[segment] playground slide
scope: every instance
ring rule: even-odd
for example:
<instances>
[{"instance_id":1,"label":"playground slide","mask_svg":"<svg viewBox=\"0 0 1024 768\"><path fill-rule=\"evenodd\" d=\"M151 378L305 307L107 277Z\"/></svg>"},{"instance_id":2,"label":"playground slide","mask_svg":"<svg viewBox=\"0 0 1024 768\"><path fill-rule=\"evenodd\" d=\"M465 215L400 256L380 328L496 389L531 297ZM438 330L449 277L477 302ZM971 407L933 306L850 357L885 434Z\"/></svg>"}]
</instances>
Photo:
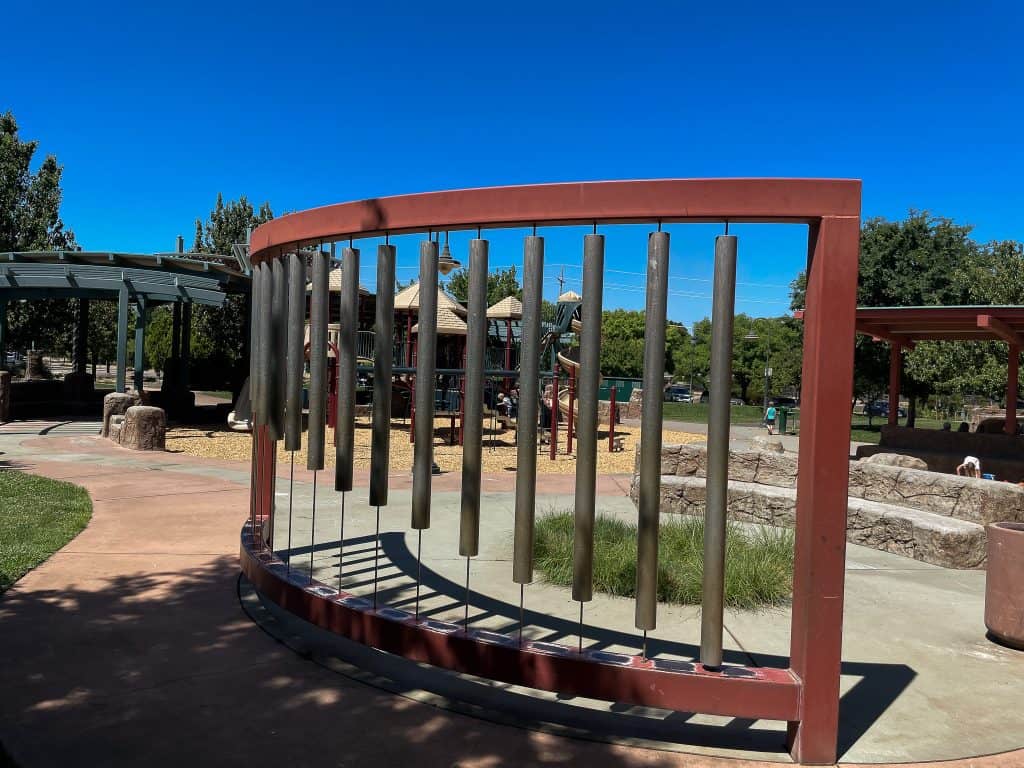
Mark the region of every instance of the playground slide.
<instances>
[{"instance_id":1,"label":"playground slide","mask_svg":"<svg viewBox=\"0 0 1024 768\"><path fill-rule=\"evenodd\" d=\"M561 369L578 380L579 370L578 347L557 352L557 359ZM569 403L570 395L568 387L560 387L558 395L559 410L563 416L567 416L569 412ZM578 399L572 405L574 418L578 415ZM573 320L573 329L578 332L579 321ZM578 398L578 386L576 392Z\"/></svg>"}]
</instances>

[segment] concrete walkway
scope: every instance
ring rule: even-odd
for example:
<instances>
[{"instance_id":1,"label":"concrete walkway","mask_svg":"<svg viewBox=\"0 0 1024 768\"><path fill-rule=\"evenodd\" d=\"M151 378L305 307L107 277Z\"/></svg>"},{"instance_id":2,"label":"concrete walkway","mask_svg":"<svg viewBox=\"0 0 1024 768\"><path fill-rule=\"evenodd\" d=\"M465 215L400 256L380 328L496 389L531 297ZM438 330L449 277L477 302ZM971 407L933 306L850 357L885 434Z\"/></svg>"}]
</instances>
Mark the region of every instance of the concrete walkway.
<instances>
[{"instance_id":1,"label":"concrete walkway","mask_svg":"<svg viewBox=\"0 0 1024 768\"><path fill-rule=\"evenodd\" d=\"M256 626L239 606L237 555L239 530L246 516L248 467L232 462L197 461L174 455L132 453L99 438L17 423L0 427L0 466L69 480L87 488L94 502L93 522L74 541L0 597L0 741L22 768L55 765L259 765L278 762L301 765L544 766L729 766L719 759L569 739L456 714L362 684L297 655ZM874 759L911 760L928 756L907 750L921 729L937 723L962 755L1009 749L1024 742L1024 657L986 643L978 630L978 574L942 571L903 561L907 568L870 567L874 553L852 563L848 597L846 658L861 681L843 701L847 756L866 758L874 730L888 721ZM317 551L315 567L331 569L338 521L336 499L326 495L322 516L324 552ZM761 636L757 627L766 617L754 614L747 625L732 617L736 632L756 640L750 646L775 653L780 639L772 629ZM402 530L408 514L407 478L396 477L396 497L389 525ZM507 475L484 484L498 521L510 486ZM459 482L451 475L437 479L437 510L446 510ZM601 494L612 506L622 503L623 480L605 478ZM971 767L1022 765L1024 753L970 761ZM364 533L366 512L354 504L348 524L354 537ZM557 500L572 489L558 477L540 491ZM299 472L296 504L310 491L309 477ZM915 610L900 610L900 591L906 592ZM292 537L308 535L297 515ZM430 562L439 573L450 567L437 559Z\"/></svg>"}]
</instances>

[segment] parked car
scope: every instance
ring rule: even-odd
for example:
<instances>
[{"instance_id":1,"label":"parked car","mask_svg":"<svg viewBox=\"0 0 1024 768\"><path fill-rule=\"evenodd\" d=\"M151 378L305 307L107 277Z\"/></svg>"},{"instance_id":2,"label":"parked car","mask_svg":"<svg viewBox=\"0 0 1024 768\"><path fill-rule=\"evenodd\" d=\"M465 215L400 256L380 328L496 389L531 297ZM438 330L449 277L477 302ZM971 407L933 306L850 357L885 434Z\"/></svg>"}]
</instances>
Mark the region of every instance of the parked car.
<instances>
[{"instance_id":1,"label":"parked car","mask_svg":"<svg viewBox=\"0 0 1024 768\"><path fill-rule=\"evenodd\" d=\"M769 398L769 405L780 407L785 407L789 408L798 406L798 401L796 398L779 396L780 397L773 397Z\"/></svg>"},{"instance_id":2,"label":"parked car","mask_svg":"<svg viewBox=\"0 0 1024 768\"><path fill-rule=\"evenodd\" d=\"M737 397L731 397L730 400L730 405L733 406L744 405L744 401ZM709 393L705 390L701 395L699 401L700 403L707 404L709 401Z\"/></svg>"},{"instance_id":3,"label":"parked car","mask_svg":"<svg viewBox=\"0 0 1024 768\"><path fill-rule=\"evenodd\" d=\"M886 401L874 401L867 404L864 410L864 415L872 417L888 417L889 413L889 403ZM898 416L902 418L906 416L906 409L901 407L898 410Z\"/></svg>"},{"instance_id":4,"label":"parked car","mask_svg":"<svg viewBox=\"0 0 1024 768\"><path fill-rule=\"evenodd\" d=\"M669 402L688 403L692 400L689 388L684 386L670 386L664 390L664 401Z\"/></svg>"}]
</instances>

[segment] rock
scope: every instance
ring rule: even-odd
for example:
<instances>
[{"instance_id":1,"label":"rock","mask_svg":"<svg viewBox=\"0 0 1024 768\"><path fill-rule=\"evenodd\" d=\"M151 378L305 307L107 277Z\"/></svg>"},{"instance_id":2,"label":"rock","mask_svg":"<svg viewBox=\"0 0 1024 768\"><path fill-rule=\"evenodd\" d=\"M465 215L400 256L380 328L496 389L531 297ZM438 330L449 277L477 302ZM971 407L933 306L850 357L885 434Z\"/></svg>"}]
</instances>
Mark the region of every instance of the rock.
<instances>
[{"instance_id":1,"label":"rock","mask_svg":"<svg viewBox=\"0 0 1024 768\"><path fill-rule=\"evenodd\" d=\"M10 416L11 376L9 372L0 370L0 423L9 421Z\"/></svg>"},{"instance_id":2,"label":"rock","mask_svg":"<svg viewBox=\"0 0 1024 768\"><path fill-rule=\"evenodd\" d=\"M142 406L136 405L129 408L125 414L124 420L119 429L118 442L123 447L135 450L165 450L166 418L163 409L150 406Z\"/></svg>"},{"instance_id":3,"label":"rock","mask_svg":"<svg viewBox=\"0 0 1024 768\"><path fill-rule=\"evenodd\" d=\"M884 465L928 471L928 466L926 462L919 458L912 456L894 453L877 453L857 460L863 463Z\"/></svg>"},{"instance_id":4,"label":"rock","mask_svg":"<svg viewBox=\"0 0 1024 768\"><path fill-rule=\"evenodd\" d=\"M772 438L768 436L756 436L749 441L753 450L765 451L777 453L784 453L785 449L781 441Z\"/></svg>"},{"instance_id":5,"label":"rock","mask_svg":"<svg viewBox=\"0 0 1024 768\"><path fill-rule=\"evenodd\" d=\"M113 415L122 415L126 413L129 408L138 404L139 400L137 395L129 393L119 393L115 392L105 395L103 402L103 415L101 432L101 436L106 437L110 437L110 420Z\"/></svg>"}]
</instances>

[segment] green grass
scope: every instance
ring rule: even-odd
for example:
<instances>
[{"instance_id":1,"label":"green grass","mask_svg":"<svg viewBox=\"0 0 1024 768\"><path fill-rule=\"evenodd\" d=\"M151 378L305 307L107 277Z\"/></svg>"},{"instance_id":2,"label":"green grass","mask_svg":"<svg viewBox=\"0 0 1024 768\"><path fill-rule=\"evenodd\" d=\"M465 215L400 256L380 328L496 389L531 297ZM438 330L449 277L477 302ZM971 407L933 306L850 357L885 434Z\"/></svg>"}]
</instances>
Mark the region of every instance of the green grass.
<instances>
[{"instance_id":1,"label":"green grass","mask_svg":"<svg viewBox=\"0 0 1024 768\"><path fill-rule=\"evenodd\" d=\"M37 566L66 544L86 526L92 514L91 500L85 490L74 485L12 470L0 470L0 594L31 569Z\"/></svg>"},{"instance_id":2,"label":"green grass","mask_svg":"<svg viewBox=\"0 0 1024 768\"><path fill-rule=\"evenodd\" d=\"M232 392L224 390L215 390L207 391L197 391L196 394L201 394L231 401L233 398Z\"/></svg>"},{"instance_id":3,"label":"green grass","mask_svg":"<svg viewBox=\"0 0 1024 768\"><path fill-rule=\"evenodd\" d=\"M768 528L747 528L730 523L727 529L725 601L732 608L751 609L785 603L792 593L793 531ZM664 602L691 605L701 603L703 560L703 519L683 516L662 521L659 544L658 600ZM594 587L597 591L624 597L635 597L637 525L598 515L595 521ZM548 582L564 586L572 584L573 515L569 512L554 512L541 517L537 522L535 551L537 566Z\"/></svg>"},{"instance_id":4,"label":"green grass","mask_svg":"<svg viewBox=\"0 0 1024 768\"><path fill-rule=\"evenodd\" d=\"M708 417L708 403L685 403L665 402L663 408L663 419L696 423L707 423ZM763 410L759 405L730 406L730 422L734 424L760 424L763 419Z\"/></svg>"}]
</instances>

